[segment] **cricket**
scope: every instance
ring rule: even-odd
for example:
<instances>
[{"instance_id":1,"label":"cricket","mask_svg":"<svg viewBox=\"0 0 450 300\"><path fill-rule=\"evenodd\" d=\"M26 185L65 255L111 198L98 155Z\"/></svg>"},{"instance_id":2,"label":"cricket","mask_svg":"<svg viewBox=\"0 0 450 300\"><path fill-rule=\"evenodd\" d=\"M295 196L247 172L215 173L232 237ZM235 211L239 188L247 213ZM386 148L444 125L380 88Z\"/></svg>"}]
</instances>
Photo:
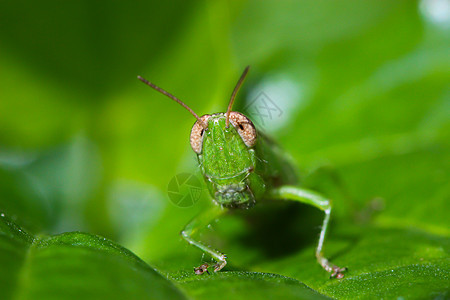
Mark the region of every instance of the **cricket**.
<instances>
[{"instance_id":1,"label":"cricket","mask_svg":"<svg viewBox=\"0 0 450 300\"><path fill-rule=\"evenodd\" d=\"M323 254L324 243L332 209L331 201L317 192L299 187L294 167L288 159L286 155L276 143L261 132L257 130L251 120L240 112L232 111L232 107L237 94L249 70L247 65L232 93L226 112L204 115L200 117L190 108L178 98L140 76L139 80L178 103L190 112L196 119L190 134L190 144L197 157L200 169L212 199L215 204L212 208L202 213L187 224L181 232L181 236L189 243L197 247L209 255L217 262L214 266L214 271L219 272L227 263L227 256L196 239L196 234L216 219L230 210L251 208L258 203L267 200L295 201L314 206L324 212L324 217L315 253L317 261L325 271L330 272L330 278L343 278L346 268L339 267L330 262ZM198 274L208 273L208 264L203 264L193 270Z\"/></svg>"}]
</instances>

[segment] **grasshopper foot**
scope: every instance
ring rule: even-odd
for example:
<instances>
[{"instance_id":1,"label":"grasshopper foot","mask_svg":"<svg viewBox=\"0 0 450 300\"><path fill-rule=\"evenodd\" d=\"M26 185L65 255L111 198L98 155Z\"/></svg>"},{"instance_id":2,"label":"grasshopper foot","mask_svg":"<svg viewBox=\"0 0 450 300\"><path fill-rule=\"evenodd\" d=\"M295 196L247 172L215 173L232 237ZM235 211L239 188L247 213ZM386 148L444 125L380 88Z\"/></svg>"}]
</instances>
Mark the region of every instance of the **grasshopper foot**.
<instances>
[{"instance_id":1,"label":"grasshopper foot","mask_svg":"<svg viewBox=\"0 0 450 300\"><path fill-rule=\"evenodd\" d=\"M194 271L196 275L201 275L206 272L207 273L209 274L208 267L209 267L208 263L204 263L198 267L194 268ZM214 272L217 272L224 268L227 263L226 261L226 257L227 256L223 255L219 258L222 258L214 266Z\"/></svg>"},{"instance_id":2,"label":"grasshopper foot","mask_svg":"<svg viewBox=\"0 0 450 300\"><path fill-rule=\"evenodd\" d=\"M226 259L227 258L225 254L222 254L220 258L220 260L218 260L217 264L214 265L214 272L218 272L219 271L223 268L224 268L226 264L227 264Z\"/></svg>"},{"instance_id":3,"label":"grasshopper foot","mask_svg":"<svg viewBox=\"0 0 450 300\"><path fill-rule=\"evenodd\" d=\"M214 265L214 272L217 272L221 270L227 263L224 259L223 261L221 261Z\"/></svg>"},{"instance_id":4,"label":"grasshopper foot","mask_svg":"<svg viewBox=\"0 0 450 300\"><path fill-rule=\"evenodd\" d=\"M331 273L330 278L335 278L340 279L344 277L344 276L343 272L347 271L347 268L341 268L331 263L325 258L320 254L322 253L317 253L316 255L319 263L326 271Z\"/></svg>"},{"instance_id":5,"label":"grasshopper foot","mask_svg":"<svg viewBox=\"0 0 450 300\"><path fill-rule=\"evenodd\" d=\"M194 271L196 275L201 275L206 272L207 273L209 274L208 267L210 266L206 263L203 264L198 267L194 268Z\"/></svg>"},{"instance_id":6,"label":"grasshopper foot","mask_svg":"<svg viewBox=\"0 0 450 300\"><path fill-rule=\"evenodd\" d=\"M330 279L333 278L335 278L340 279L344 277L344 276L343 272L347 271L347 268L341 268L337 266L332 266L332 274L330 275Z\"/></svg>"}]
</instances>

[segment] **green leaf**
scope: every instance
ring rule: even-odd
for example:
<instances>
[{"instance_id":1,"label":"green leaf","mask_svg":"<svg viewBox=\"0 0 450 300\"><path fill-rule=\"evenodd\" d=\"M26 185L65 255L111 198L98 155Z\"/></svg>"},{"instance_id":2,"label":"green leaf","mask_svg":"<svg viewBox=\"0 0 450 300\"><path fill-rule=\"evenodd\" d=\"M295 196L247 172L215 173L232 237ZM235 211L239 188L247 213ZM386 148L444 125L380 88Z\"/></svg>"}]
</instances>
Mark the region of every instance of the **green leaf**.
<instances>
[{"instance_id":1,"label":"green leaf","mask_svg":"<svg viewBox=\"0 0 450 300\"><path fill-rule=\"evenodd\" d=\"M299 280L318 291L333 298L350 299L361 297L385 298L402 297L406 299L435 297L440 296L445 297L450 289L450 258L448 254L450 250L450 242L448 238L435 235L412 229L374 228L367 228L357 231L338 231L337 238L329 241L327 249L340 249L326 252L337 265L349 267L343 280L328 280L312 256L313 248L306 249L295 255L265 263L255 267L254 269L266 272L276 272Z\"/></svg>"},{"instance_id":2,"label":"green leaf","mask_svg":"<svg viewBox=\"0 0 450 300\"><path fill-rule=\"evenodd\" d=\"M0 263L2 267L0 275L0 288L3 299L78 299L82 298L129 299L184 299L183 294L169 281L129 251L104 238L84 233L74 232L53 236L33 236L17 226L2 213L0 219Z\"/></svg>"},{"instance_id":3,"label":"green leaf","mask_svg":"<svg viewBox=\"0 0 450 300\"><path fill-rule=\"evenodd\" d=\"M213 274L204 274L201 276L194 275L192 272L179 275L173 278L175 280L196 299L329 299L306 286L306 285L288 277L268 273L246 272L224 272Z\"/></svg>"}]
</instances>

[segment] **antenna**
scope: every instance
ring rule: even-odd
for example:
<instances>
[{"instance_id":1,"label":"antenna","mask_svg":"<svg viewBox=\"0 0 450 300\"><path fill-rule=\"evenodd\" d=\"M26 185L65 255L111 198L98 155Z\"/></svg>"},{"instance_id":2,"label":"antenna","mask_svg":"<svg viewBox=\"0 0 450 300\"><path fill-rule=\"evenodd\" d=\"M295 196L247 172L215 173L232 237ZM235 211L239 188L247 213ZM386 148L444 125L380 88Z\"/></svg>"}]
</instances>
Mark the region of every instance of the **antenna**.
<instances>
[{"instance_id":1,"label":"antenna","mask_svg":"<svg viewBox=\"0 0 450 300\"><path fill-rule=\"evenodd\" d=\"M151 87L157 91L165 95L173 100L178 103L191 113L198 121L202 126L206 130L207 126L194 111L183 102L176 97L170 93L152 83L140 76L137 76L138 79L147 85Z\"/></svg>"},{"instance_id":2,"label":"antenna","mask_svg":"<svg viewBox=\"0 0 450 300\"><path fill-rule=\"evenodd\" d=\"M229 117L236 95L246 76L249 70L250 66L247 66L243 72L240 78L235 87L231 96L229 104L227 109L226 116L226 126L228 129L229 123Z\"/></svg>"}]
</instances>

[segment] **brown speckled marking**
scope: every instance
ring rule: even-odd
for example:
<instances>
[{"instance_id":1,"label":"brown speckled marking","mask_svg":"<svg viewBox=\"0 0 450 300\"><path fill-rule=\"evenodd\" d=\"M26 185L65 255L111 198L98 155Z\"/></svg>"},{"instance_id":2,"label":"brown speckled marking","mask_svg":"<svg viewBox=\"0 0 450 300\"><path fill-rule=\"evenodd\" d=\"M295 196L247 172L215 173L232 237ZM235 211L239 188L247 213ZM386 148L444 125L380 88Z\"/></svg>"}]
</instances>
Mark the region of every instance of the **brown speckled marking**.
<instances>
[{"instance_id":1,"label":"brown speckled marking","mask_svg":"<svg viewBox=\"0 0 450 300\"><path fill-rule=\"evenodd\" d=\"M193 150L198 154L200 154L202 150L203 136L203 131L205 130L201 123L198 120L193 126L191 130L190 139L190 143ZM210 115L203 115L200 119L204 124L208 124L208 119L212 116Z\"/></svg>"},{"instance_id":2,"label":"brown speckled marking","mask_svg":"<svg viewBox=\"0 0 450 300\"><path fill-rule=\"evenodd\" d=\"M230 112L230 121L232 124L236 129L247 147L252 147L255 145L256 141L256 131L254 126L252 122L244 115L238 112Z\"/></svg>"}]
</instances>

